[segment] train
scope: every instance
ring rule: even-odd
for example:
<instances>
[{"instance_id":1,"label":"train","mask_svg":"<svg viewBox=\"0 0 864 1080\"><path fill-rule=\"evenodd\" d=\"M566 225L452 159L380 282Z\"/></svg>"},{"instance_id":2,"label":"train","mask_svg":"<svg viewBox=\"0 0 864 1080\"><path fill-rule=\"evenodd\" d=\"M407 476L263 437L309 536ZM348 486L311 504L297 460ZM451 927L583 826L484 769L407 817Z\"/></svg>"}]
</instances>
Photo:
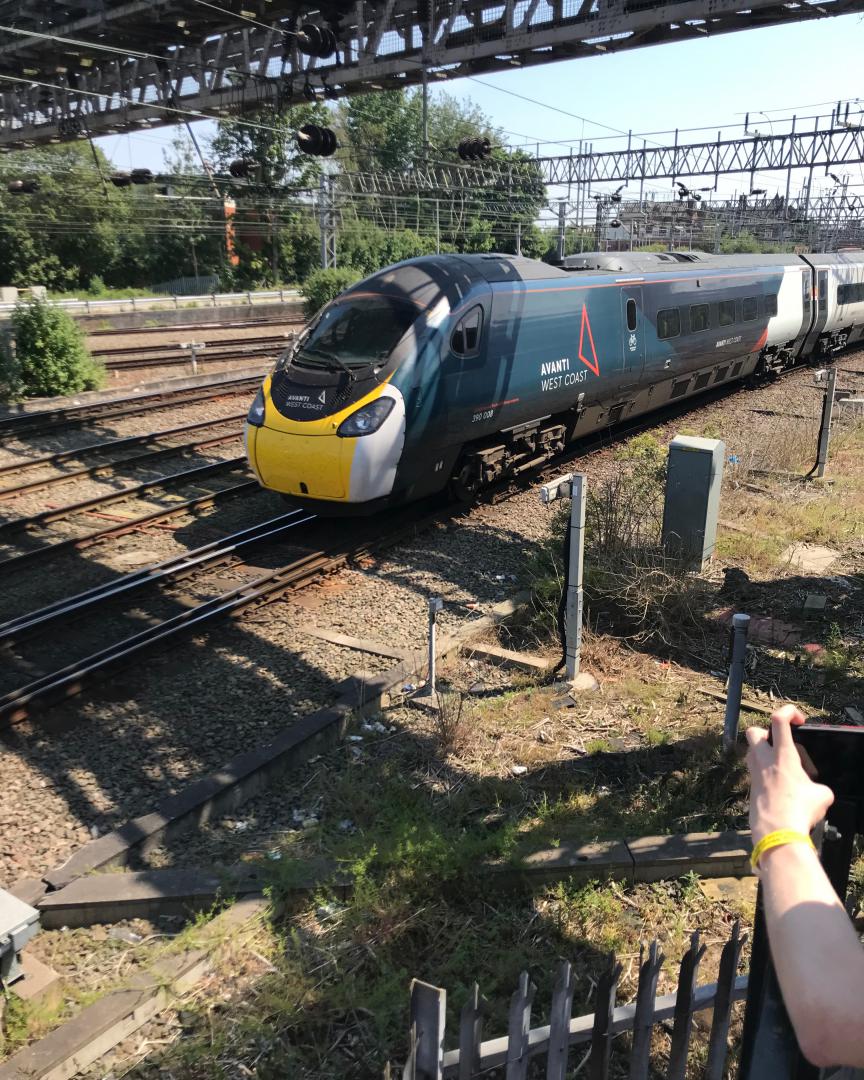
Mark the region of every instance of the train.
<instances>
[{"instance_id":1,"label":"train","mask_svg":"<svg viewBox=\"0 0 864 1080\"><path fill-rule=\"evenodd\" d=\"M244 428L248 459L260 485L328 514L366 513L448 490L469 502L489 483L535 469L577 439L716 387L758 375L770 377L800 363L823 360L864 337L864 251L825 254L727 255L672 251L649 253L585 253L552 264L506 254L438 255L414 258L382 270L352 286L323 308L284 353L254 399Z\"/></svg>"}]
</instances>

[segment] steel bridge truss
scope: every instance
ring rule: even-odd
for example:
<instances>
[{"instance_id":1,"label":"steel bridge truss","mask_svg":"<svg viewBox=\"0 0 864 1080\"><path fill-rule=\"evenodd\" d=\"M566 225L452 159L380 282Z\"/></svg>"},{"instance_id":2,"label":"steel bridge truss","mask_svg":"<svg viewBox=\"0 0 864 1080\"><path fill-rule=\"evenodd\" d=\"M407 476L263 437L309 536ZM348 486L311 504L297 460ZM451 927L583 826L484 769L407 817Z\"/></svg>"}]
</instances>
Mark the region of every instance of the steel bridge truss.
<instances>
[{"instance_id":1,"label":"steel bridge truss","mask_svg":"<svg viewBox=\"0 0 864 1080\"><path fill-rule=\"evenodd\" d=\"M0 147L11 148L170 123L197 115L218 116L250 110L263 103L292 104L326 93L331 96L495 71L864 10L864 0L649 0L334 0L305 9L295 0L202 2L198 0L66 0L60 5L38 0L15 0L0 5ZM295 32L309 20L330 27L337 37L337 53L325 59L303 55ZM624 165L610 161L607 178L635 174L629 158ZM703 165L708 166L717 148L705 147ZM646 166L645 176L660 175L659 166ZM674 175L688 175L676 161Z\"/></svg>"}]
</instances>

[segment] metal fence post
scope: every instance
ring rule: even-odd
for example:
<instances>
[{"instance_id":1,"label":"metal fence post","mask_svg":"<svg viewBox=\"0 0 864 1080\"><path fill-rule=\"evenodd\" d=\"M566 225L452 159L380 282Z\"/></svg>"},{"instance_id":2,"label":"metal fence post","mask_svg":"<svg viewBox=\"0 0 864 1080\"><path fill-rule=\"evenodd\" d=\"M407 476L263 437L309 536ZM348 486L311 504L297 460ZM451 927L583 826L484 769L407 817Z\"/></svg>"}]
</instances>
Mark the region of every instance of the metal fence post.
<instances>
[{"instance_id":1,"label":"metal fence post","mask_svg":"<svg viewBox=\"0 0 864 1080\"><path fill-rule=\"evenodd\" d=\"M831 368L828 372L827 383L823 404L822 418L820 427L816 469L815 474L818 479L824 477L827 461L830 438L830 431L833 414L837 372L835 368Z\"/></svg>"},{"instance_id":2,"label":"metal fence post","mask_svg":"<svg viewBox=\"0 0 864 1080\"><path fill-rule=\"evenodd\" d=\"M737 737L744 676L744 666L750 615L741 613L733 615L732 625L733 629L732 656L731 657L724 722L723 744L725 750L731 749L735 744Z\"/></svg>"}]
</instances>

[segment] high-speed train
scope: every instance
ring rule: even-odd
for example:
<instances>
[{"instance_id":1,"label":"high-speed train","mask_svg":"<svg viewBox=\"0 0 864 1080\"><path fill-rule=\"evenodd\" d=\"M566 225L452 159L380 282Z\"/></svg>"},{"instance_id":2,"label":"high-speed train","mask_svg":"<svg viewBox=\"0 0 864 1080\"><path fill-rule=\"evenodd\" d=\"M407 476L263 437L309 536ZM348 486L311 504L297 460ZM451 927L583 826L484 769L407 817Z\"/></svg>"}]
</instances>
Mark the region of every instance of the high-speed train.
<instances>
[{"instance_id":1,"label":"high-speed train","mask_svg":"<svg viewBox=\"0 0 864 1080\"><path fill-rule=\"evenodd\" d=\"M829 355L864 337L864 253L717 256L694 252L578 255L556 266L510 255L446 255L415 258L378 272L343 292L313 319L268 375L250 410L246 430L247 456L262 486L316 505L322 512L364 512L429 495L448 486L467 499L491 481L538 466L572 440L722 384Z\"/></svg>"}]
</instances>

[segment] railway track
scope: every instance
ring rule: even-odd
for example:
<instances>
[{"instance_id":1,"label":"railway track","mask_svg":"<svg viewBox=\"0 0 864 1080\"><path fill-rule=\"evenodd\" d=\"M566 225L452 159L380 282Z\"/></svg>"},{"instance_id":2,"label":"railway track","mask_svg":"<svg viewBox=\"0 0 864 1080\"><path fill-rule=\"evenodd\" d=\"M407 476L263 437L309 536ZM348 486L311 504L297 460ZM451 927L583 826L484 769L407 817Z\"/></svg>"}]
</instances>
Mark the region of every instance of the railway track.
<instances>
[{"instance_id":1,"label":"railway track","mask_svg":"<svg viewBox=\"0 0 864 1080\"><path fill-rule=\"evenodd\" d=\"M241 421L246 415L245 410L216 420L208 420L161 430L144 435L111 439L34 458L14 462L0 466L0 477L16 476L38 468L57 467L67 462L81 460L97 454L157 445L160 440L217 426L232 421Z\"/></svg>"},{"instance_id":2,"label":"railway track","mask_svg":"<svg viewBox=\"0 0 864 1080\"><path fill-rule=\"evenodd\" d=\"M151 650L163 649L183 635L262 604L310 583L381 547L397 542L406 533L442 516L441 510L421 519L414 507L397 514L382 527L381 522L368 522L357 537L300 553L276 567L208 597L201 596L220 582L208 577L216 567L223 570L227 563L236 574L255 572L238 555L243 549L255 545L276 543L321 519L299 509L189 552L184 555L119 578L0 625L0 648L12 657L5 670L19 669L37 676L0 696L0 728L32 718L39 711L73 695ZM73 622L87 616L95 617L103 633L113 637L110 644L39 675L40 660L22 656L19 647L25 640L51 634L47 655L55 656L57 639L67 640L74 635L61 633ZM166 617L153 617L144 629L117 639L116 623L105 615L105 608L114 601L126 599L150 585L171 586L194 575L199 575L181 596L160 592L161 604L170 608ZM77 627L73 639L79 647L88 642L88 633ZM142 622L141 607L140 600L134 605L135 621Z\"/></svg>"},{"instance_id":3,"label":"railway track","mask_svg":"<svg viewBox=\"0 0 864 1080\"><path fill-rule=\"evenodd\" d=\"M230 423L234 427L226 433L177 445L166 446L121 458L110 462L96 463L51 476L25 481L15 486L0 489L0 503L29 493L92 478L106 478L124 474L129 470L175 456L185 456L238 440L243 430L236 425L241 416L234 416L193 426L206 428L223 427Z\"/></svg>"},{"instance_id":4,"label":"railway track","mask_svg":"<svg viewBox=\"0 0 864 1080\"><path fill-rule=\"evenodd\" d=\"M73 546L82 546L81 542L88 538L88 533L72 537L45 533L45 526L61 521L74 528L76 519L92 522L92 514L116 503L140 499L157 494L169 497L175 487L189 485L198 486L200 482L219 477L223 474L240 471L248 477L248 468L245 456L241 455L220 461L197 466L130 486L82 499L77 502L0 522L0 544L20 546L17 541L7 539L22 534L29 540L42 541L36 549L17 551L0 562L0 574L35 558L53 557L57 552ZM128 525L142 524L143 517L129 520ZM255 481L249 481L249 490L258 486ZM211 497L216 493L210 490L204 497ZM101 530L101 538L110 534L105 530ZM175 507L163 507L163 513ZM36 557L34 551L45 552Z\"/></svg>"},{"instance_id":5,"label":"railway track","mask_svg":"<svg viewBox=\"0 0 864 1080\"><path fill-rule=\"evenodd\" d=\"M152 335L158 333L200 332L210 330L243 329L259 326L276 326L283 325L289 320L283 315L277 318L266 318L244 321L173 324L161 326L144 326L124 328L103 328L86 330L87 338L110 336L125 337L129 335Z\"/></svg>"},{"instance_id":6,"label":"railway track","mask_svg":"<svg viewBox=\"0 0 864 1080\"><path fill-rule=\"evenodd\" d=\"M289 340L289 332L275 336L219 341L208 343L205 349L196 352L197 364L245 360L260 360L264 363L274 360ZM189 365L191 358L189 349L160 345L148 348L110 349L94 351L92 356L102 362L108 371L134 370L145 368Z\"/></svg>"},{"instance_id":7,"label":"railway track","mask_svg":"<svg viewBox=\"0 0 864 1080\"><path fill-rule=\"evenodd\" d=\"M105 419L131 416L172 406L190 404L249 393L258 387L261 381L261 375L228 378L201 386L189 387L178 390L158 391L54 410L45 410L0 417L0 444L22 437L57 431L62 428L97 423Z\"/></svg>"}]
</instances>

